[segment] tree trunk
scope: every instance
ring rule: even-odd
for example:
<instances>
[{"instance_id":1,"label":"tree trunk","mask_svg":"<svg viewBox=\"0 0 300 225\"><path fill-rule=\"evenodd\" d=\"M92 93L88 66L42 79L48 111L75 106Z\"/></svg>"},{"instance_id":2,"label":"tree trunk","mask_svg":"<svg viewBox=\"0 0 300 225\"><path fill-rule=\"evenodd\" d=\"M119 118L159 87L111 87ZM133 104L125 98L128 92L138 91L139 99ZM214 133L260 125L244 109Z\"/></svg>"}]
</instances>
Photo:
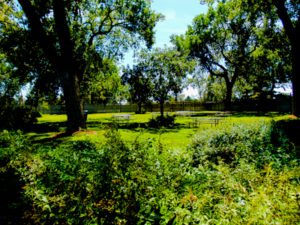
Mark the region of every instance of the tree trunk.
<instances>
[{"instance_id":1,"label":"tree trunk","mask_svg":"<svg viewBox=\"0 0 300 225\"><path fill-rule=\"evenodd\" d=\"M232 94L233 84L230 82L226 82L226 91L225 106L225 110L230 111L232 106L231 102L232 98Z\"/></svg>"},{"instance_id":2,"label":"tree trunk","mask_svg":"<svg viewBox=\"0 0 300 225\"><path fill-rule=\"evenodd\" d=\"M53 0L53 10L55 22L55 29L59 42L59 52L57 48L57 43L53 37L53 36L47 34L42 24L40 16L37 12L38 12L30 0L18 0L25 13L30 25L32 35L39 43L49 61L51 62L62 81L62 85L66 104L67 122L67 134L71 134L74 132L86 127L83 111L83 102L81 101L79 79L78 65L76 65L74 58L74 47L69 27L68 26L67 14L65 10L65 6L66 2L61 0Z\"/></svg>"},{"instance_id":3,"label":"tree trunk","mask_svg":"<svg viewBox=\"0 0 300 225\"><path fill-rule=\"evenodd\" d=\"M296 16L298 16L296 24L294 25L292 20L290 16L289 15L288 10L285 6L285 1L273 0L273 2L276 6L278 15L281 20L284 27L285 32L290 41L291 45L292 53L292 82L293 90L292 111L293 115L297 116L298 118L300 115L300 70L298 61L300 56L299 52L300 48L299 45L300 21L299 14Z\"/></svg>"},{"instance_id":4,"label":"tree trunk","mask_svg":"<svg viewBox=\"0 0 300 225\"><path fill-rule=\"evenodd\" d=\"M138 104L138 114L141 114L142 112L142 103L140 101Z\"/></svg>"},{"instance_id":5,"label":"tree trunk","mask_svg":"<svg viewBox=\"0 0 300 225\"><path fill-rule=\"evenodd\" d=\"M79 84L78 75L75 73L65 73L64 76L65 78L63 82L63 89L65 100L66 107L67 121L67 134L71 134L82 129L86 129L86 125L83 112L83 103L80 97L80 88Z\"/></svg>"},{"instance_id":6,"label":"tree trunk","mask_svg":"<svg viewBox=\"0 0 300 225\"><path fill-rule=\"evenodd\" d=\"M299 51L300 51L299 45L297 42L296 46L292 46L292 61L293 59L292 66L293 66L292 71L292 86L293 90L292 107L292 114L298 117L300 117L300 68L298 60L299 60L300 55Z\"/></svg>"},{"instance_id":7,"label":"tree trunk","mask_svg":"<svg viewBox=\"0 0 300 225\"><path fill-rule=\"evenodd\" d=\"M160 101L160 110L161 116L163 119L164 113L164 101Z\"/></svg>"}]
</instances>

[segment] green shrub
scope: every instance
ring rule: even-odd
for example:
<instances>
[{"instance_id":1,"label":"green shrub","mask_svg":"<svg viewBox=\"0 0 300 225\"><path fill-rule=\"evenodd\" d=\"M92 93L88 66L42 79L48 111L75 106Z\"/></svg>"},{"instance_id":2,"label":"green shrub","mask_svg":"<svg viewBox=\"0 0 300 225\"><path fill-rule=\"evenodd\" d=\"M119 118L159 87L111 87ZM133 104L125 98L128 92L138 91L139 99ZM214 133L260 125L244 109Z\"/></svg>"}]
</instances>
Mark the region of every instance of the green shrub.
<instances>
[{"instance_id":1,"label":"green shrub","mask_svg":"<svg viewBox=\"0 0 300 225\"><path fill-rule=\"evenodd\" d=\"M34 124L32 123L37 122L37 117L41 116L40 115L39 113L34 111L30 108L24 107L26 106L16 105L5 105L1 107L0 118L0 128L1 130L6 129L12 130L19 129L24 130L29 128Z\"/></svg>"},{"instance_id":2,"label":"green shrub","mask_svg":"<svg viewBox=\"0 0 300 225\"><path fill-rule=\"evenodd\" d=\"M138 110L135 111L135 114L145 114L147 112L145 108L143 106L140 111Z\"/></svg>"},{"instance_id":3,"label":"green shrub","mask_svg":"<svg viewBox=\"0 0 300 225\"><path fill-rule=\"evenodd\" d=\"M269 123L261 122L254 124L242 124L223 127L217 130L212 130L199 134L194 140L190 147L190 151L192 152L194 159L194 165L202 164L208 161L209 162L217 164L220 160L233 166L237 165L241 159L254 163L257 167L262 168L266 163L275 162L274 166L281 166L296 158L296 152L294 147L286 136L276 126L276 122Z\"/></svg>"},{"instance_id":4,"label":"green shrub","mask_svg":"<svg viewBox=\"0 0 300 225\"><path fill-rule=\"evenodd\" d=\"M70 142L69 145L52 144L34 145L26 140L22 133L3 132L0 136L0 159L5 158L6 168L12 168L24 184L21 194L34 206L24 212L29 224L220 224L296 224L299 219L299 198L297 194L299 187L299 168L296 161L292 164L294 153L281 130L273 124L264 123L262 124L234 126L199 134L189 149L169 150L149 139L142 142L137 139L132 144L124 143L116 129L107 129L105 143L98 144L88 137L84 140ZM283 139L274 144L274 136Z\"/></svg>"},{"instance_id":5,"label":"green shrub","mask_svg":"<svg viewBox=\"0 0 300 225\"><path fill-rule=\"evenodd\" d=\"M172 224L266 224L297 224L300 218L297 212L299 210L297 192L298 181L297 168L287 168L277 171L273 169L271 165L266 165L263 170L257 170L254 165L244 162L233 168L226 164L222 163L214 166L213 171L206 166L200 166L194 170L194 181L189 183L184 193L171 192L166 196L158 200L161 206L161 211L165 211L160 224L168 224L172 219Z\"/></svg>"},{"instance_id":6,"label":"green shrub","mask_svg":"<svg viewBox=\"0 0 300 225\"><path fill-rule=\"evenodd\" d=\"M164 116L158 116L150 119L149 124L148 122L148 126L152 128L169 127L173 127L175 123L175 115L171 116L173 115L166 115Z\"/></svg>"},{"instance_id":7,"label":"green shrub","mask_svg":"<svg viewBox=\"0 0 300 225\"><path fill-rule=\"evenodd\" d=\"M276 145L276 140L278 139L278 135L283 136L285 136L289 138L291 142L295 144L296 145L300 145L300 128L299 130L300 124L300 119L288 119L284 120L281 120L274 122L273 131L274 129L273 136L273 140Z\"/></svg>"}]
</instances>

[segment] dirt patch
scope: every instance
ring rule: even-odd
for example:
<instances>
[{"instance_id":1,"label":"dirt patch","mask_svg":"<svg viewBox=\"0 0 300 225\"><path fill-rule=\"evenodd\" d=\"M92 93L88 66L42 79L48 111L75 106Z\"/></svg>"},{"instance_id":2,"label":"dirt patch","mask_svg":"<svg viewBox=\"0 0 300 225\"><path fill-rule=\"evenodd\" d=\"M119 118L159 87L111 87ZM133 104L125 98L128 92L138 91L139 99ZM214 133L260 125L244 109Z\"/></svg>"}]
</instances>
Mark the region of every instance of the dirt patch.
<instances>
[{"instance_id":1,"label":"dirt patch","mask_svg":"<svg viewBox=\"0 0 300 225\"><path fill-rule=\"evenodd\" d=\"M78 134L93 134L94 135L98 133L96 131L88 130L82 130L75 132L71 135L74 136Z\"/></svg>"},{"instance_id":2,"label":"dirt patch","mask_svg":"<svg viewBox=\"0 0 300 225\"><path fill-rule=\"evenodd\" d=\"M293 115L289 116L288 115L288 119L296 119L299 118Z\"/></svg>"}]
</instances>

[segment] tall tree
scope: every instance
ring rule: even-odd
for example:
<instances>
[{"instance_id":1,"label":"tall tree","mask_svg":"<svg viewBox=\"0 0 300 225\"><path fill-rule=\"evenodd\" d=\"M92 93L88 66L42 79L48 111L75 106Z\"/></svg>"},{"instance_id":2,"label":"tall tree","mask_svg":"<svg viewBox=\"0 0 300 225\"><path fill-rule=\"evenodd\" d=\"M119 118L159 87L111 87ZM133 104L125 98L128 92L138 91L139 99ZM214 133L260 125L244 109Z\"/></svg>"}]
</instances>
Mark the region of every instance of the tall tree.
<instances>
[{"instance_id":1,"label":"tall tree","mask_svg":"<svg viewBox=\"0 0 300 225\"><path fill-rule=\"evenodd\" d=\"M161 16L153 12L150 8L150 0L144 0L51 0L46 2L39 0L32 1L28 0L17 0L23 10L18 13L24 13L22 17L18 18L24 25L17 27L25 32L38 46L39 53L51 68L54 73L59 84L62 88L64 96L68 121L68 125L67 132L70 133L86 127L83 112L83 105L80 87L80 84L88 74L87 73L88 69L95 60L101 61L104 57L115 57L121 54L122 50L126 49L135 42L139 40L145 40L149 48L153 43L153 28ZM13 9L19 10L20 6ZM9 29L13 30L13 26Z\"/></svg>"},{"instance_id":2,"label":"tall tree","mask_svg":"<svg viewBox=\"0 0 300 225\"><path fill-rule=\"evenodd\" d=\"M142 51L139 56L138 62L142 67L144 71L147 75L151 82L153 87L152 96L154 100L160 104L160 109L161 117L163 117L164 111L164 103L167 101L170 94L178 94L183 89L184 85L184 80L187 74L193 70L194 66L194 61L187 61L187 56L171 48L167 48L163 49L157 48L150 52L146 51Z\"/></svg>"},{"instance_id":3,"label":"tall tree","mask_svg":"<svg viewBox=\"0 0 300 225\"><path fill-rule=\"evenodd\" d=\"M190 57L199 61L200 66L204 72L208 72L212 76L224 79L226 85L225 108L230 111L231 105L231 101L233 93L233 87L238 79L246 75L252 60L251 54L255 51L257 43L256 42L255 30L257 21L255 17L250 17L247 13L237 9L238 5L241 1L223 1L218 4L211 6L206 14L201 14L194 19L192 26L189 26L188 30L184 36L176 36L172 37L172 41L177 46L179 50L184 51L188 50Z\"/></svg>"},{"instance_id":4,"label":"tall tree","mask_svg":"<svg viewBox=\"0 0 300 225\"><path fill-rule=\"evenodd\" d=\"M129 100L137 104L138 106L138 113L142 113L142 104L144 104L148 102L152 94L152 85L150 77L146 75L146 70L142 64L136 64L138 65L134 65L132 69L129 67L125 68L123 73L122 78L123 83L129 85L130 98Z\"/></svg>"},{"instance_id":5,"label":"tall tree","mask_svg":"<svg viewBox=\"0 0 300 225\"><path fill-rule=\"evenodd\" d=\"M101 65L91 65L86 73L90 74L81 82L81 89L84 90L84 100L91 104L101 103L106 104L112 101L113 96L118 90L118 89L122 87L121 80L119 75L120 71L115 61L107 58L101 60Z\"/></svg>"},{"instance_id":6,"label":"tall tree","mask_svg":"<svg viewBox=\"0 0 300 225\"><path fill-rule=\"evenodd\" d=\"M300 38L300 4L299 0L248 0L243 2L243 10L247 11L253 15L259 15L264 18L268 20L280 20L284 29L283 32L287 37L289 41L292 65L292 70L291 77L293 92L293 114L298 117L300 116L300 67L299 63L300 53L300 46L299 42Z\"/></svg>"}]
</instances>

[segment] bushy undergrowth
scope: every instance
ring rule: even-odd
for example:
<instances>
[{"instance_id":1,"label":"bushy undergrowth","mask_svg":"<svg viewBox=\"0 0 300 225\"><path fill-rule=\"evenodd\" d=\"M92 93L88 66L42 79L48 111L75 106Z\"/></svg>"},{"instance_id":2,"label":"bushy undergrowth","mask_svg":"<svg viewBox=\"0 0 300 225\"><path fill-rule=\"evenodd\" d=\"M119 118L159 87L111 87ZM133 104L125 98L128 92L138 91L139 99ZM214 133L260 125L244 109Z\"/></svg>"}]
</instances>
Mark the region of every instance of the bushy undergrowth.
<instances>
[{"instance_id":1,"label":"bushy undergrowth","mask_svg":"<svg viewBox=\"0 0 300 225\"><path fill-rule=\"evenodd\" d=\"M24 130L29 128L34 124L32 123L37 122L37 117L41 116L40 115L39 113L34 111L30 108L29 108L19 105L9 104L11 105L1 105L0 118L0 130L6 129L11 130L16 129L20 129Z\"/></svg>"},{"instance_id":2,"label":"bushy undergrowth","mask_svg":"<svg viewBox=\"0 0 300 225\"><path fill-rule=\"evenodd\" d=\"M152 128L169 127L173 127L175 124L175 116L170 115L167 115L163 116L158 116L150 119L149 124L148 122L148 126Z\"/></svg>"},{"instance_id":3,"label":"bushy undergrowth","mask_svg":"<svg viewBox=\"0 0 300 225\"><path fill-rule=\"evenodd\" d=\"M106 143L100 146L89 139L73 142L67 148L60 145L44 146L32 146L24 139L22 134L5 132L0 137L0 157L8 162L2 169L13 168L24 182L23 194L32 204L32 208L23 215L33 224L296 224L299 220L299 168L291 145L279 130L274 130L273 125L264 123L255 125L242 125L204 133L197 137L187 150L173 150L163 149L161 145L148 140L141 142L137 140L129 145L123 142L116 130L107 130L106 135ZM275 146L273 142L274 136L279 138Z\"/></svg>"},{"instance_id":4,"label":"bushy undergrowth","mask_svg":"<svg viewBox=\"0 0 300 225\"><path fill-rule=\"evenodd\" d=\"M202 164L208 162L217 164L220 160L232 166L236 165L242 159L255 164L257 168L262 168L263 166L272 162L275 164L273 166L279 167L285 165L295 158L296 160L296 149L284 133L278 126L276 122L259 122L261 123L247 124L242 124L224 127L218 130L213 130L198 134L195 138L192 145L190 147L194 160L194 164Z\"/></svg>"}]
</instances>

